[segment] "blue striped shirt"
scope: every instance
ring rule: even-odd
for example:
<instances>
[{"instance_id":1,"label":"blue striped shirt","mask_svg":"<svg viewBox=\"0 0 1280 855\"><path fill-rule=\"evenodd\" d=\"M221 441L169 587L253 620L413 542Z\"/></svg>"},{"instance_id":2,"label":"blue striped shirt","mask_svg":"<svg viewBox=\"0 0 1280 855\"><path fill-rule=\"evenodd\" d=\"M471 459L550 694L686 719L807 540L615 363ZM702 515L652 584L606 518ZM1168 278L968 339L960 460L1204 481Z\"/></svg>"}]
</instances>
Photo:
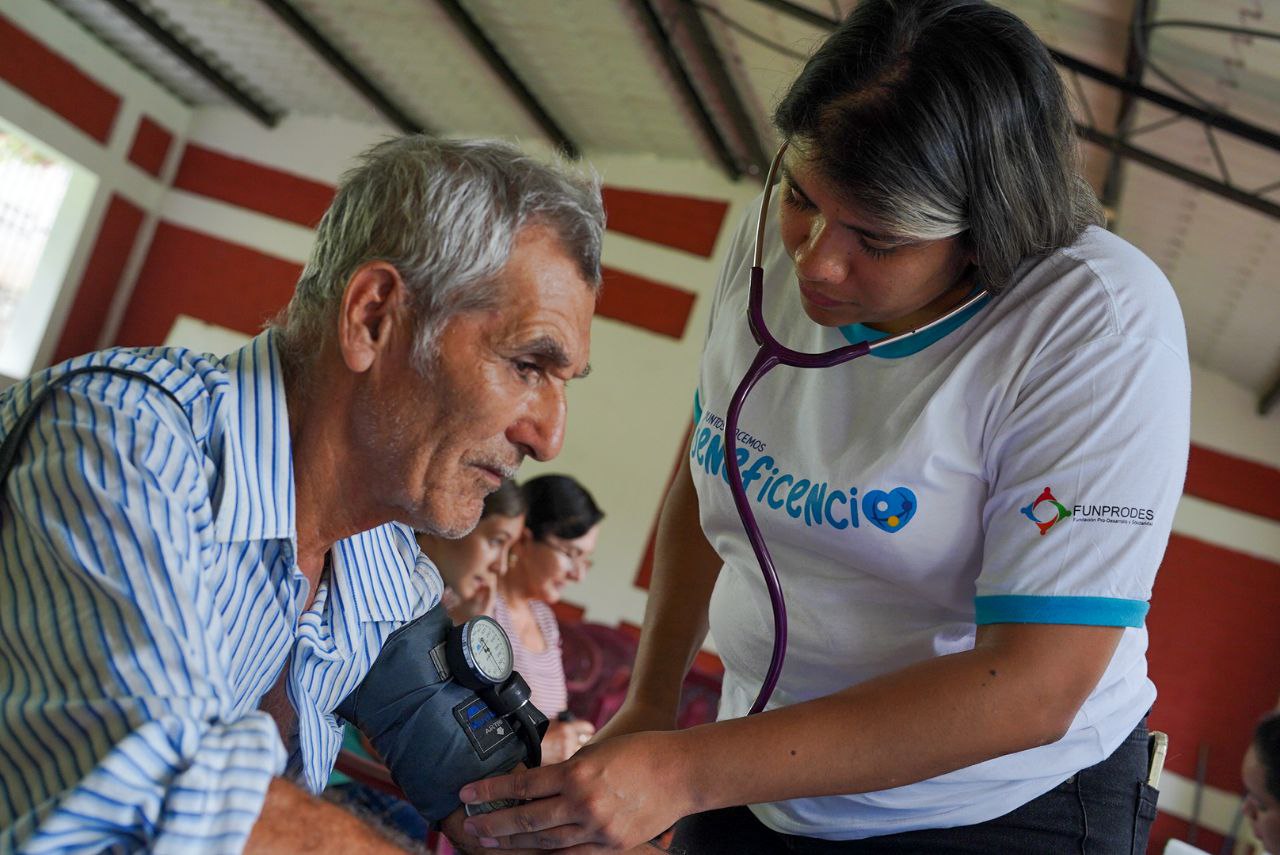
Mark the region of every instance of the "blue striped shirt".
<instances>
[{"instance_id":1,"label":"blue striped shirt","mask_svg":"<svg viewBox=\"0 0 1280 855\"><path fill-rule=\"evenodd\" d=\"M325 787L343 732L331 711L363 678L387 635L436 603L442 590L438 575L404 526L387 524L334 544L329 572L304 613L309 584L298 568L290 435L281 366L269 332L221 359L177 349L109 350L64 363L0 394L0 438L49 379L83 365L104 364L146 373L175 396L142 380L97 373L76 377L44 402L9 475L0 504L0 852L240 851L258 815L271 777L286 774L315 793ZM287 693L298 713L298 741L286 748L272 718L257 707L288 663Z\"/></svg>"}]
</instances>

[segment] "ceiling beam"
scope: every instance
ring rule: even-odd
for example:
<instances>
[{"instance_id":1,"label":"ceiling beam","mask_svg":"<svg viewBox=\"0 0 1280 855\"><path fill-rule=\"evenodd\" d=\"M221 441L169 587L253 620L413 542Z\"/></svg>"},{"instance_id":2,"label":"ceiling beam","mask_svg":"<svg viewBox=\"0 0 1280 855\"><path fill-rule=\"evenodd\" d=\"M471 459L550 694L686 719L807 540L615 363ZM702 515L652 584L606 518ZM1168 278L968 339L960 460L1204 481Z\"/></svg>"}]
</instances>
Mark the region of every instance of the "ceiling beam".
<instances>
[{"instance_id":1,"label":"ceiling beam","mask_svg":"<svg viewBox=\"0 0 1280 855\"><path fill-rule=\"evenodd\" d=\"M1086 62L1050 48L1050 53L1058 64L1069 69L1181 115L1222 130L1276 152L1280 152L1280 135L1248 122L1223 113L1207 110L1174 97L1138 84L1130 83L1125 79Z\"/></svg>"},{"instance_id":2,"label":"ceiling beam","mask_svg":"<svg viewBox=\"0 0 1280 855\"><path fill-rule=\"evenodd\" d=\"M371 106L405 134L431 133L406 113L400 106L396 104L368 77L316 28L308 21L286 0L259 0L269 9L304 42L334 71L360 93Z\"/></svg>"},{"instance_id":3,"label":"ceiling beam","mask_svg":"<svg viewBox=\"0 0 1280 855\"><path fill-rule=\"evenodd\" d=\"M830 18L823 15L790 0L756 0L756 2L771 8L810 25L827 30L834 29L840 22L836 19Z\"/></svg>"},{"instance_id":4,"label":"ceiling beam","mask_svg":"<svg viewBox=\"0 0 1280 855\"><path fill-rule=\"evenodd\" d=\"M714 152L722 167L733 181L742 177L742 172L722 135L693 83L661 21L651 4L651 0L631 0L632 5L644 24L651 38L657 46L688 107L693 113L705 140Z\"/></svg>"},{"instance_id":5,"label":"ceiling beam","mask_svg":"<svg viewBox=\"0 0 1280 855\"><path fill-rule=\"evenodd\" d=\"M1140 84L1145 70L1145 60L1149 44L1149 30L1147 26L1154 17L1158 0L1134 0L1129 29L1130 36L1126 52L1124 80L1131 85ZM1124 157L1117 151L1113 151L1109 160L1099 199L1110 216L1119 201L1123 178ZM1115 120L1115 136L1122 141L1128 141L1136 113L1135 104L1136 96L1131 92L1122 90Z\"/></svg>"},{"instance_id":6,"label":"ceiling beam","mask_svg":"<svg viewBox=\"0 0 1280 855\"><path fill-rule=\"evenodd\" d=\"M157 21L129 0L105 0L109 4L177 58L186 66L267 127L277 126L282 114L273 110L235 83Z\"/></svg>"},{"instance_id":7,"label":"ceiling beam","mask_svg":"<svg viewBox=\"0 0 1280 855\"><path fill-rule=\"evenodd\" d=\"M1274 218L1280 219L1280 205L1255 194L1225 183L1205 174L1195 171L1126 142L1114 136L1077 122L1076 127L1078 135L1084 139L1109 149L1160 172Z\"/></svg>"},{"instance_id":8,"label":"ceiling beam","mask_svg":"<svg viewBox=\"0 0 1280 855\"><path fill-rule=\"evenodd\" d=\"M751 162L748 171L763 181L772 159L766 151L755 124L738 89L729 74L725 63L693 0L677 0L685 30L699 54L703 66L717 90L742 143L746 147Z\"/></svg>"},{"instance_id":9,"label":"ceiling beam","mask_svg":"<svg viewBox=\"0 0 1280 855\"><path fill-rule=\"evenodd\" d=\"M532 91L515 72L477 23L457 0L435 0L447 12L457 28L463 33L473 48L485 61L489 67L503 82L510 93L522 106L547 137L568 156L576 159L580 154L579 147L541 104Z\"/></svg>"}]
</instances>

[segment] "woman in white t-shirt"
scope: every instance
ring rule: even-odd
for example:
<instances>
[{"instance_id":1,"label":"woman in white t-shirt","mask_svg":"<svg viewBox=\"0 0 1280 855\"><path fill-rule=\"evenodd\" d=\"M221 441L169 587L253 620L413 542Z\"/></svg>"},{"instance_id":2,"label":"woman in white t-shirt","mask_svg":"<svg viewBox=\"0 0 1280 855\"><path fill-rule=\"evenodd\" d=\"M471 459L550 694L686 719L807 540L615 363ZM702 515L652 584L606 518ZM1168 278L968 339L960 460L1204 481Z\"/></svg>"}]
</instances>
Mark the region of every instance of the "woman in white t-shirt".
<instances>
[{"instance_id":1,"label":"woman in white t-shirt","mask_svg":"<svg viewBox=\"0 0 1280 855\"><path fill-rule=\"evenodd\" d=\"M1142 852L1155 811L1155 791L1147 785L1146 713L1156 697L1145 663L1147 604L1185 472L1189 432L1189 371L1181 313L1168 281L1139 251L1102 229L1099 205L1080 173L1072 117L1058 71L1044 46L1016 16L979 0L863 0L813 55L774 112L784 142L780 184L763 216L764 318L782 344L809 353L907 331L941 318L984 288L991 296L927 332L833 369L777 369L760 381L743 407L736 443L746 497L777 565L791 625L785 665L765 712L746 714L763 683L773 643L771 602L726 483L724 421L730 398L757 352L745 317L756 211L741 224L715 292L695 403L694 437L662 510L642 640L627 702L590 745L561 767L477 782L462 792L466 802L516 795L536 801L467 821L471 831L507 846L596 852L636 845L678 820L674 844L691 853ZM727 670L718 723L674 731L681 680L709 628Z\"/></svg>"}]
</instances>

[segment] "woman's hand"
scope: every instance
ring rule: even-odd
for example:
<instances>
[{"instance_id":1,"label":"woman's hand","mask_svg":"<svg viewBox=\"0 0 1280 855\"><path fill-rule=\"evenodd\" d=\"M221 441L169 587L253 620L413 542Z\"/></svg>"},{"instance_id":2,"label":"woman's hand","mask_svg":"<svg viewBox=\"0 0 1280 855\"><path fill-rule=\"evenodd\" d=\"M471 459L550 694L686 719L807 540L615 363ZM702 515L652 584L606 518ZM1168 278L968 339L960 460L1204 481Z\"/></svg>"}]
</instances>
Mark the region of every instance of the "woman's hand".
<instances>
[{"instance_id":1,"label":"woman's hand","mask_svg":"<svg viewBox=\"0 0 1280 855\"><path fill-rule=\"evenodd\" d=\"M674 734L638 733L586 746L571 759L559 764L485 779L462 788L462 801L470 803L506 798L534 800L524 805L466 819L466 830L486 847L505 849L566 849L575 855L622 851L646 842L668 829L678 818L697 809L685 788L689 777L676 767L680 753L671 743Z\"/></svg>"},{"instance_id":2,"label":"woman's hand","mask_svg":"<svg viewBox=\"0 0 1280 855\"><path fill-rule=\"evenodd\" d=\"M491 615L497 586L490 584L484 584L476 587L474 593L468 598L458 598L455 604L448 609L449 616L455 625L460 624L471 618L482 615Z\"/></svg>"},{"instance_id":3,"label":"woman's hand","mask_svg":"<svg viewBox=\"0 0 1280 855\"><path fill-rule=\"evenodd\" d=\"M542 741L542 762L547 765L563 762L571 757L590 740L595 733L595 726L589 721L576 719L571 721L552 721Z\"/></svg>"}]
</instances>

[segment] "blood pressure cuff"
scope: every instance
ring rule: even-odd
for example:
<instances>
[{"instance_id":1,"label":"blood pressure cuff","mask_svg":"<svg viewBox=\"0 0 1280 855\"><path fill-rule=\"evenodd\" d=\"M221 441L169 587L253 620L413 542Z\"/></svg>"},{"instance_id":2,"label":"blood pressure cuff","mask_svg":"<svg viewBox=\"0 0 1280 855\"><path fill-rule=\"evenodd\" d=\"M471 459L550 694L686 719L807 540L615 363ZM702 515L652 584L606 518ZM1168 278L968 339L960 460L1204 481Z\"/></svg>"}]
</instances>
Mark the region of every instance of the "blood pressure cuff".
<instances>
[{"instance_id":1,"label":"blood pressure cuff","mask_svg":"<svg viewBox=\"0 0 1280 855\"><path fill-rule=\"evenodd\" d=\"M495 713L479 696L443 675L430 652L446 639L452 625L444 605L440 605L390 635L363 682L334 711L366 735L389 769L392 778L423 817L433 822L441 820L461 806L457 794L465 784L512 769L525 758L525 749L511 723Z\"/></svg>"}]
</instances>

